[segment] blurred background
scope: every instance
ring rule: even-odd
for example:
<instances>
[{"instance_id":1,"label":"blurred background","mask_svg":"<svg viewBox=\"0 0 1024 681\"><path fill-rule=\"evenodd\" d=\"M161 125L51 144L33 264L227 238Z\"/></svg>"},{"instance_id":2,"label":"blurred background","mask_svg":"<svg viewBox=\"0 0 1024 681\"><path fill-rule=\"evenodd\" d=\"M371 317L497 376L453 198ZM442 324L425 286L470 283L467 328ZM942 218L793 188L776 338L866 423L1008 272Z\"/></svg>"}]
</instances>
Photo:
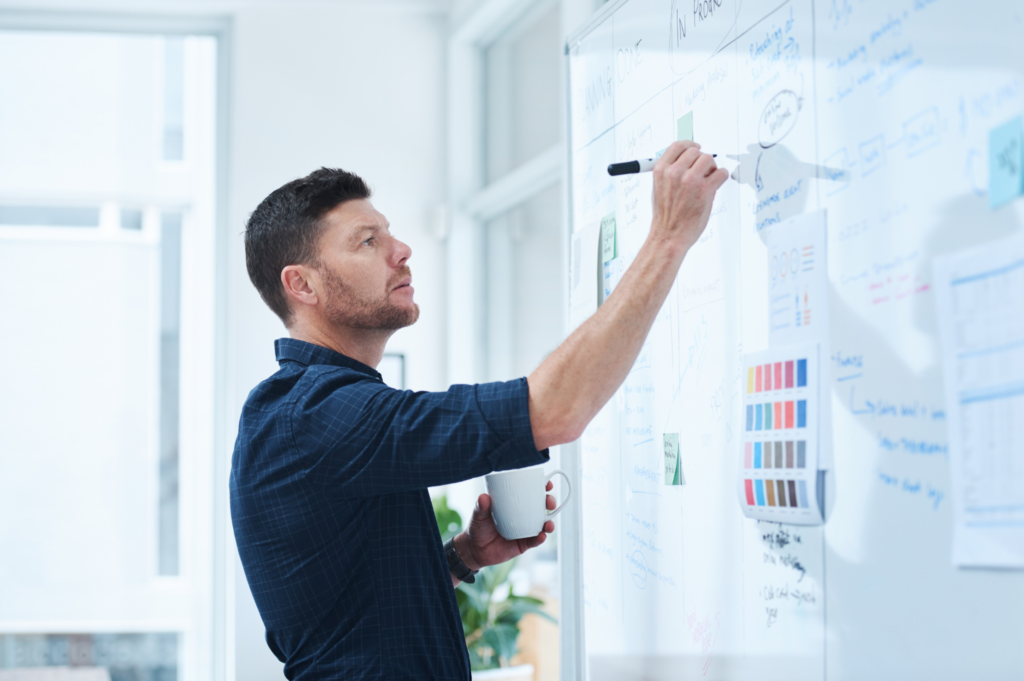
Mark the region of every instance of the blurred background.
<instances>
[{"instance_id":1,"label":"blurred background","mask_svg":"<svg viewBox=\"0 0 1024 681\"><path fill-rule=\"evenodd\" d=\"M593 0L0 0L0 287L0 540L0 678L190 681L283 679L281 663L271 654L235 550L227 504L227 478L240 409L250 389L276 369L272 342L287 333L247 281L241 236L248 214L273 188L322 166L341 167L366 177L396 236L410 245L421 321L393 337L380 370L395 388L441 391L451 384L509 379L528 374L562 339L565 330L564 39L603 2ZM510 598L535 596L538 610L558 615L557 536L486 583L490 616ZM477 650L490 666L529 662L537 679L557 678L557 625L541 616L526 615L515 650ZM432 491L443 532L467 519L483 481L475 480Z\"/></svg>"}]
</instances>

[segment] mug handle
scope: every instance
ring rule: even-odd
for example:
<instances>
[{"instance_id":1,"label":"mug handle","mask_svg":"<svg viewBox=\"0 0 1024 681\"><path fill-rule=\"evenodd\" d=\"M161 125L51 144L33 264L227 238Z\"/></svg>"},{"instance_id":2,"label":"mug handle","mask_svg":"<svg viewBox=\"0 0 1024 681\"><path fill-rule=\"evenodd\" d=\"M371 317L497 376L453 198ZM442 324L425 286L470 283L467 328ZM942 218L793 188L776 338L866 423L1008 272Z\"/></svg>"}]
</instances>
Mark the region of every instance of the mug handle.
<instances>
[{"instance_id":1,"label":"mug handle","mask_svg":"<svg viewBox=\"0 0 1024 681\"><path fill-rule=\"evenodd\" d=\"M561 475L565 481L567 488L567 492L561 503L545 517L547 521L555 517L565 506L571 495L571 484L566 473L560 470L556 470L546 477L545 483L551 480L555 475Z\"/></svg>"}]
</instances>

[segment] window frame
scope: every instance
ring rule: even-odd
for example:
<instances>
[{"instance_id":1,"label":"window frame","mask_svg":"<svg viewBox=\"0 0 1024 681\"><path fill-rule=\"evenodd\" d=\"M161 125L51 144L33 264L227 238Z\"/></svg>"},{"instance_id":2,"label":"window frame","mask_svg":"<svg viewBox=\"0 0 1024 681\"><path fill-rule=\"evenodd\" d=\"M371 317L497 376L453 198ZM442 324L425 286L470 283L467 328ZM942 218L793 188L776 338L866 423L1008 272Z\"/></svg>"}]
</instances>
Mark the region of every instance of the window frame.
<instances>
[{"instance_id":1,"label":"window frame","mask_svg":"<svg viewBox=\"0 0 1024 681\"><path fill-rule=\"evenodd\" d=\"M447 362L449 383L478 383L488 373L486 304L501 300L511 301L511 291L487 291L484 224L561 181L563 188L562 237L563 252L569 253L571 190L567 176L570 152L566 94L569 75L568 58L563 65L560 108L562 140L488 185L485 181L485 50L501 36L515 29L520 19L550 0L485 0L451 31L448 43L448 124L447 135L449 223L447 237L448 278L447 285ZM559 598L560 678L583 678L585 667L583 653L581 537L578 528L580 496L573 496L562 516L562 529L558 534L558 556L561 586ZM559 5L563 37L590 18L606 0L555 0ZM561 467L579 482L578 442L560 447ZM563 331L568 330L568 309L563 314ZM568 266L563 273L568 293Z\"/></svg>"},{"instance_id":2,"label":"window frame","mask_svg":"<svg viewBox=\"0 0 1024 681\"><path fill-rule=\"evenodd\" d=\"M213 346L209 359L212 364L211 393L206 398L213 408L210 426L200 437L213 459L201 477L202 485L213 489L198 501L196 509L179 511L182 529L189 518L206 515L213 519L212 527L200 540L210 558L205 575L190 574L183 566L178 577L153 577L155 590L174 590L186 579L191 579L197 614L204 611L203 604L212 604L212 614L185 620L169 617L134 620L56 620L21 622L0 622L0 633L21 634L64 632L101 633L142 632L177 632L179 636L179 677L185 681L235 679L234 630L234 565L230 559L233 549L228 501L228 476L230 468L226 362L227 317L229 142L233 20L227 15L152 15L123 12L70 12L0 9L0 30L11 31L199 36L212 37L216 42L215 130L212 257L208 258L213 286L210 326ZM131 243L155 243L158 237L149 226L152 213L167 210L181 212L185 221L190 220L188 206L145 206L142 231L120 230L119 203L108 201L103 203L99 229L80 230L63 228L6 226L2 228L4 238L117 241ZM190 472L183 465L179 473L183 477ZM180 561L189 553L183 546Z\"/></svg>"}]
</instances>

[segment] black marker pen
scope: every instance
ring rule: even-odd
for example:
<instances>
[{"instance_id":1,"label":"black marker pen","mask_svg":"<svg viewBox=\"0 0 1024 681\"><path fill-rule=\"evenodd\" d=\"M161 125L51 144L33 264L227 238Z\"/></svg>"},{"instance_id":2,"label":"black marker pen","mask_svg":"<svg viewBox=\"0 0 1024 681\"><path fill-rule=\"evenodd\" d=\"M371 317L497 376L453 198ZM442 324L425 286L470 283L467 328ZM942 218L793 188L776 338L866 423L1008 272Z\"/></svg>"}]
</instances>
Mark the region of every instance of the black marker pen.
<instances>
[{"instance_id":1,"label":"black marker pen","mask_svg":"<svg viewBox=\"0 0 1024 681\"><path fill-rule=\"evenodd\" d=\"M607 168L608 174L613 176L629 174L633 174L652 171L658 158L657 157L610 164ZM718 154L711 154L714 158Z\"/></svg>"}]
</instances>

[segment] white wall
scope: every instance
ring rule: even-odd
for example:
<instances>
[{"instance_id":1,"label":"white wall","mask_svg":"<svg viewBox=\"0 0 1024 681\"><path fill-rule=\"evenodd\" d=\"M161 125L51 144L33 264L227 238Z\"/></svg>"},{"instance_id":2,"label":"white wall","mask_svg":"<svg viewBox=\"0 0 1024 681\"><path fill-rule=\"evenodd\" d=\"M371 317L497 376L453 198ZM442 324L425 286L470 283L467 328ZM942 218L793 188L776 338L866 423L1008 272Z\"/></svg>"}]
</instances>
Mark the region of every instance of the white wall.
<instances>
[{"instance_id":1,"label":"white wall","mask_svg":"<svg viewBox=\"0 0 1024 681\"><path fill-rule=\"evenodd\" d=\"M362 175L375 190L374 204L390 219L393 232L412 247L411 268L421 310L420 322L394 336L388 350L406 352L406 385L415 389L444 389L444 247L429 232L430 211L443 200L444 20L438 15L372 8L292 4L239 10L235 15L232 98L228 360L231 385L231 419L236 417L249 390L275 370L272 340L285 334L281 323L269 312L247 279L241 233L249 213L273 189L322 165L342 167ZM279 665L263 642L263 630L239 565L237 572L237 678L251 681L280 677Z\"/></svg>"}]
</instances>

